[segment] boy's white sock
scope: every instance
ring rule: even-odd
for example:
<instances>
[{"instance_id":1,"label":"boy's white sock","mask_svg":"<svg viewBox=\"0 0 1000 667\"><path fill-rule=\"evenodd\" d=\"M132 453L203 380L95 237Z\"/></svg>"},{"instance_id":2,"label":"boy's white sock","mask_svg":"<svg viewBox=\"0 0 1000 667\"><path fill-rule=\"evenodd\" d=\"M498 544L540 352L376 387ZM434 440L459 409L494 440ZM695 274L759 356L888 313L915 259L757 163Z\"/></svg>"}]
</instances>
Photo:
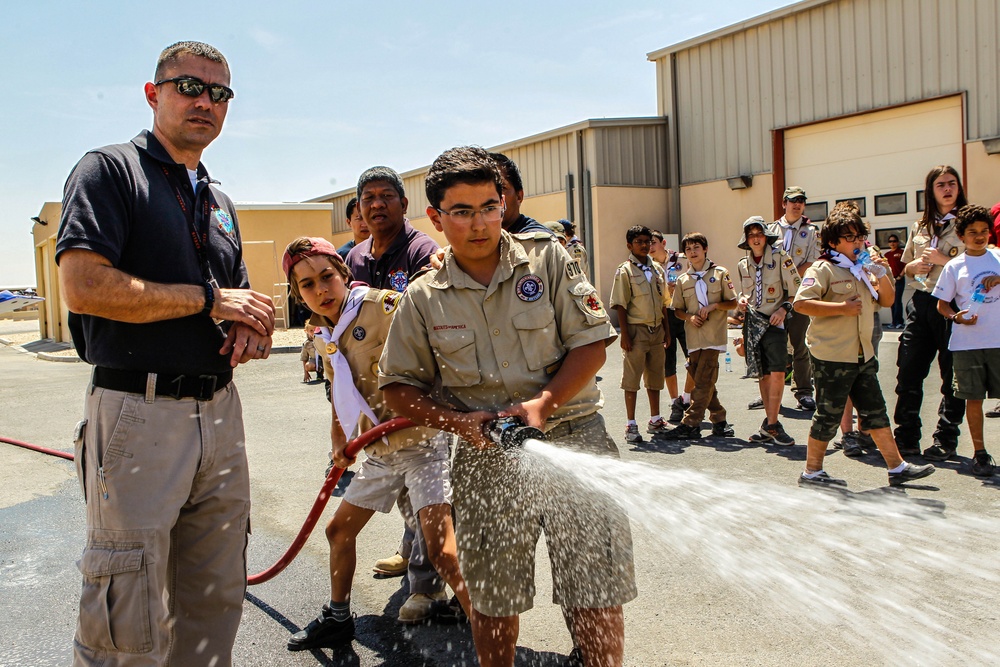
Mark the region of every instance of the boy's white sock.
<instances>
[{"instance_id":1,"label":"boy's white sock","mask_svg":"<svg viewBox=\"0 0 1000 667\"><path fill-rule=\"evenodd\" d=\"M637 424L636 420L632 419L631 419L627 421L627 426L637 426Z\"/></svg>"},{"instance_id":2,"label":"boy's white sock","mask_svg":"<svg viewBox=\"0 0 1000 667\"><path fill-rule=\"evenodd\" d=\"M691 394L687 392L686 392L682 394L682 399L684 403L690 403L691 401Z\"/></svg>"},{"instance_id":3,"label":"boy's white sock","mask_svg":"<svg viewBox=\"0 0 1000 667\"><path fill-rule=\"evenodd\" d=\"M890 473L897 473L901 472L907 468L909 464L905 461L896 467L887 471Z\"/></svg>"},{"instance_id":4,"label":"boy's white sock","mask_svg":"<svg viewBox=\"0 0 1000 667\"><path fill-rule=\"evenodd\" d=\"M658 414L650 417L650 422L655 422L663 418Z\"/></svg>"}]
</instances>

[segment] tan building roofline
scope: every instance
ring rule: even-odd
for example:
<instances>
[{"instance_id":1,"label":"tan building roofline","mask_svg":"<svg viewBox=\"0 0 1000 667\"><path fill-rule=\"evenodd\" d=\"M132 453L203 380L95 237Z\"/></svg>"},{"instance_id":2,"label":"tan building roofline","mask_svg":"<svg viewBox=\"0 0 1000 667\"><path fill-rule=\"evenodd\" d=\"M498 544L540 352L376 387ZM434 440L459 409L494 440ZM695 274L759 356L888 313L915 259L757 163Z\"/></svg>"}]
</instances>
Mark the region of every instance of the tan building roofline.
<instances>
[{"instance_id":1,"label":"tan building roofline","mask_svg":"<svg viewBox=\"0 0 1000 667\"><path fill-rule=\"evenodd\" d=\"M835 1L833 0L804 0L731 25L652 52L647 54L647 59L654 62L670 54L679 52L704 43L760 25L814 8Z\"/></svg>"}]
</instances>

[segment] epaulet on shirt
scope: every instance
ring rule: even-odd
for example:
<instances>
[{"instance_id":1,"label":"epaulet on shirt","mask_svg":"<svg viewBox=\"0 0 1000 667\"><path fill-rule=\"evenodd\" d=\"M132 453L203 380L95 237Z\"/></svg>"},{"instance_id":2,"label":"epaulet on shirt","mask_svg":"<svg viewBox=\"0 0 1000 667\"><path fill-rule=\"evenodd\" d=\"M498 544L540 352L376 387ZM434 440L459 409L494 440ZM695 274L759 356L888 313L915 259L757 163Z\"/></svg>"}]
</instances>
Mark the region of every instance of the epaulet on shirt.
<instances>
[{"instance_id":1,"label":"epaulet on shirt","mask_svg":"<svg viewBox=\"0 0 1000 667\"><path fill-rule=\"evenodd\" d=\"M553 241L556 237L552 234L548 232L536 231L531 231L527 232L524 232L512 234L512 237L522 241L528 240L541 241Z\"/></svg>"},{"instance_id":2,"label":"epaulet on shirt","mask_svg":"<svg viewBox=\"0 0 1000 667\"><path fill-rule=\"evenodd\" d=\"M435 269L430 264L421 268L411 275L407 283L412 283L419 277Z\"/></svg>"}]
</instances>

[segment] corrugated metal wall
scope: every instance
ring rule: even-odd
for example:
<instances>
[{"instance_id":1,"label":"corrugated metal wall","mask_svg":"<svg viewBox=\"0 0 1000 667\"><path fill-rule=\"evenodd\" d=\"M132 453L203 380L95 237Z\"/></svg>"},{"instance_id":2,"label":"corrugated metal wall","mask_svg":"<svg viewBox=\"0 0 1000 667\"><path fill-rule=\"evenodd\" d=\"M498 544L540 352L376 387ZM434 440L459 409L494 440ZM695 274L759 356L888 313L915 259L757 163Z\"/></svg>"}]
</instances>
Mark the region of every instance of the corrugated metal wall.
<instances>
[{"instance_id":1,"label":"corrugated metal wall","mask_svg":"<svg viewBox=\"0 0 1000 667\"><path fill-rule=\"evenodd\" d=\"M773 170L769 130L968 90L966 140L975 140L1000 136L1000 45L1000 4L995 0L844 0L827 4L676 52L677 124L681 156L680 181L685 184Z\"/></svg>"},{"instance_id":2,"label":"corrugated metal wall","mask_svg":"<svg viewBox=\"0 0 1000 667\"><path fill-rule=\"evenodd\" d=\"M655 125L604 127L595 129L593 147L597 157L592 161L594 186L628 186L667 187L667 124L663 123Z\"/></svg>"}]
</instances>

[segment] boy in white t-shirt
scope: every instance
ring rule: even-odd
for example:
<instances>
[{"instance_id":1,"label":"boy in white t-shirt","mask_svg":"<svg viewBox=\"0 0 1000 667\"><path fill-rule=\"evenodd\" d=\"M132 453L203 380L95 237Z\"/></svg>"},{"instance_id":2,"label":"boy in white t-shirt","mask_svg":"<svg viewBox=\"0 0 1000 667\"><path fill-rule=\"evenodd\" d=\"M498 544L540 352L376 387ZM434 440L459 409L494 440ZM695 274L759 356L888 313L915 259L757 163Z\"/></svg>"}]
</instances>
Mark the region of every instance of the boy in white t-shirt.
<instances>
[{"instance_id":1,"label":"boy in white t-shirt","mask_svg":"<svg viewBox=\"0 0 1000 667\"><path fill-rule=\"evenodd\" d=\"M1000 399L1000 305L1000 294L989 294L1000 281L1000 250L988 248L990 230L992 223L989 211L981 206L967 205L958 210L956 231L965 244L967 251L946 263L932 293L938 300L937 311L953 323L949 349L953 354L955 396L966 400L966 414L974 449L972 471L976 476L987 477L994 475L994 463L984 446L982 401L987 397ZM954 456L955 451L938 444L930 449L939 449L942 460ZM961 310L955 311L951 303L956 303Z\"/></svg>"}]
</instances>

